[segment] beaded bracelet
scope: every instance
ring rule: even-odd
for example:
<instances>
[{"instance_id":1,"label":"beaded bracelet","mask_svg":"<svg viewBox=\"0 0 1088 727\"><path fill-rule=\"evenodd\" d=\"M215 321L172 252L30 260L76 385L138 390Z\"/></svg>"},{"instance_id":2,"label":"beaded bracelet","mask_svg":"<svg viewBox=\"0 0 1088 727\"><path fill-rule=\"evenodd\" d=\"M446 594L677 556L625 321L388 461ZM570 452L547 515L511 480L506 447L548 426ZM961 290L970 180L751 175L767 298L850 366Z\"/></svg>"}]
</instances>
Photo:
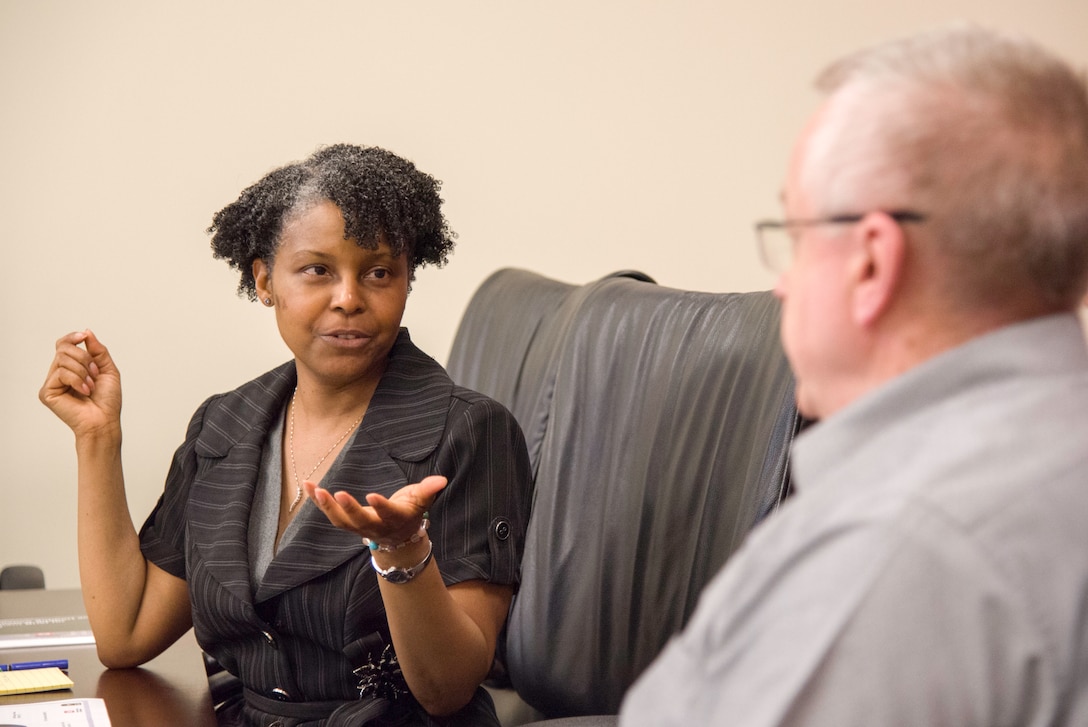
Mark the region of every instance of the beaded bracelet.
<instances>
[{"instance_id":1,"label":"beaded bracelet","mask_svg":"<svg viewBox=\"0 0 1088 727\"><path fill-rule=\"evenodd\" d=\"M429 517L429 513L425 512L420 526L416 533L406 540L400 543L392 545L378 542L366 537L362 538L363 543L373 552L392 552L403 548L421 541L428 531L430 522Z\"/></svg>"}]
</instances>

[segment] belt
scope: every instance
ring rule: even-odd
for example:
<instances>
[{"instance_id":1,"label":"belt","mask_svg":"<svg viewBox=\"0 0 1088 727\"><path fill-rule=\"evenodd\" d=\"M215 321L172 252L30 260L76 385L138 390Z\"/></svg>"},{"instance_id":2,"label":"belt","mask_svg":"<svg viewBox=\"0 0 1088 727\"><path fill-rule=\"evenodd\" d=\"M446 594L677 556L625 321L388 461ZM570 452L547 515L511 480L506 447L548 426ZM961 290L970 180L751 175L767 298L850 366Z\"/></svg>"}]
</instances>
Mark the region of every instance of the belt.
<instances>
[{"instance_id":1,"label":"belt","mask_svg":"<svg viewBox=\"0 0 1088 727\"><path fill-rule=\"evenodd\" d=\"M311 720L326 719L331 713L344 704L343 700L327 701L310 701L304 702L279 700L266 696L246 687L243 691L246 703L263 712L298 719Z\"/></svg>"},{"instance_id":2,"label":"belt","mask_svg":"<svg viewBox=\"0 0 1088 727\"><path fill-rule=\"evenodd\" d=\"M307 721L328 720L328 725L346 724L361 725L370 724L369 719L383 717L381 725L397 725L411 719L411 711L398 713L393 703L386 699L375 697L358 700L308 701L283 701L266 696L246 687L243 691L247 706L264 713L290 719ZM340 722L337 717L350 717L350 722Z\"/></svg>"}]
</instances>

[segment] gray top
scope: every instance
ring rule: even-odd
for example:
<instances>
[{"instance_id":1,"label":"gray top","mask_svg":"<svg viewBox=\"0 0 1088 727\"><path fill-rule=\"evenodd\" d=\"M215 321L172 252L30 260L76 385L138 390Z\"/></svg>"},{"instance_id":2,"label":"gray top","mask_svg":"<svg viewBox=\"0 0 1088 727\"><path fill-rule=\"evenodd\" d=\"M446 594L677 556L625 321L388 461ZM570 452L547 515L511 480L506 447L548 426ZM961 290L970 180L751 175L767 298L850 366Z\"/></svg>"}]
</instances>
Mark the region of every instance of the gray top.
<instances>
[{"instance_id":1,"label":"gray top","mask_svg":"<svg viewBox=\"0 0 1088 727\"><path fill-rule=\"evenodd\" d=\"M1011 326L972 341L915 368L799 436L792 455L798 494L755 532L705 591L693 619L628 693L619 722L626 727L641 725L882 725L1088 725L1088 348L1075 315L1059 315Z\"/></svg>"}]
</instances>

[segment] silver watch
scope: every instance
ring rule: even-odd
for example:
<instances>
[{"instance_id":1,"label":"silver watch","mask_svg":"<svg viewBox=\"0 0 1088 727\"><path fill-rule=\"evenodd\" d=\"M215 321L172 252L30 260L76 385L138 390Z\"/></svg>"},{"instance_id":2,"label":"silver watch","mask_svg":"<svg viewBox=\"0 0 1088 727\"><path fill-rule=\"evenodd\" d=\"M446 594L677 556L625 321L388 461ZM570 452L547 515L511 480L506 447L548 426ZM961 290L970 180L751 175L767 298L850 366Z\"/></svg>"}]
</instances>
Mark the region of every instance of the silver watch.
<instances>
[{"instance_id":1,"label":"silver watch","mask_svg":"<svg viewBox=\"0 0 1088 727\"><path fill-rule=\"evenodd\" d=\"M394 584L403 584L407 583L413 579L427 567L433 556L433 542L429 542L428 552L424 559L416 565L408 568L403 568L394 566L387 569L383 569L375 562L373 554L371 556L371 564L376 573L387 581Z\"/></svg>"}]
</instances>

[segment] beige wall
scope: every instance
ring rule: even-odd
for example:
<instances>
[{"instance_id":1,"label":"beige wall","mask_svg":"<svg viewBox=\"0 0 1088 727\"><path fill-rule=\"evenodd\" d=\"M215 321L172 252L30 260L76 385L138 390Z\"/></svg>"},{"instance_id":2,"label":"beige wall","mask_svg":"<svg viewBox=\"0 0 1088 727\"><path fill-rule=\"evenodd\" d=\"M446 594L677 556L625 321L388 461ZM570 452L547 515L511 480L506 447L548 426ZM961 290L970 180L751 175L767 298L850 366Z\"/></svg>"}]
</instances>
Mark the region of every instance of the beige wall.
<instances>
[{"instance_id":1,"label":"beige wall","mask_svg":"<svg viewBox=\"0 0 1088 727\"><path fill-rule=\"evenodd\" d=\"M0 0L0 173L4 268L0 330L5 352L0 391L0 460L3 464L0 564L33 560L45 566L49 586L75 586L75 477L71 435L36 399L57 336L91 326L110 347L125 376L125 461L131 515L140 523L158 496L171 453L181 440L188 417L205 396L233 387L287 358L268 311L234 296L235 276L210 254L205 230L213 213L273 166L305 156L321 143L343 141L388 146L444 181L448 216L461 238L448 268L420 273L405 318L419 344L444 362L461 312L480 280L500 266L522 266L576 283L622 268L642 269L668 286L717 291L760 289L773 282L758 266L750 222L778 212L776 198L789 144L817 100L809 85L815 70L844 50L955 18L1026 31L1083 66L1088 64L1088 4L1082 0L923 0L893 3L870 0L767 0L760 2L529 0L520 2L192 1L171 3Z\"/></svg>"}]
</instances>

